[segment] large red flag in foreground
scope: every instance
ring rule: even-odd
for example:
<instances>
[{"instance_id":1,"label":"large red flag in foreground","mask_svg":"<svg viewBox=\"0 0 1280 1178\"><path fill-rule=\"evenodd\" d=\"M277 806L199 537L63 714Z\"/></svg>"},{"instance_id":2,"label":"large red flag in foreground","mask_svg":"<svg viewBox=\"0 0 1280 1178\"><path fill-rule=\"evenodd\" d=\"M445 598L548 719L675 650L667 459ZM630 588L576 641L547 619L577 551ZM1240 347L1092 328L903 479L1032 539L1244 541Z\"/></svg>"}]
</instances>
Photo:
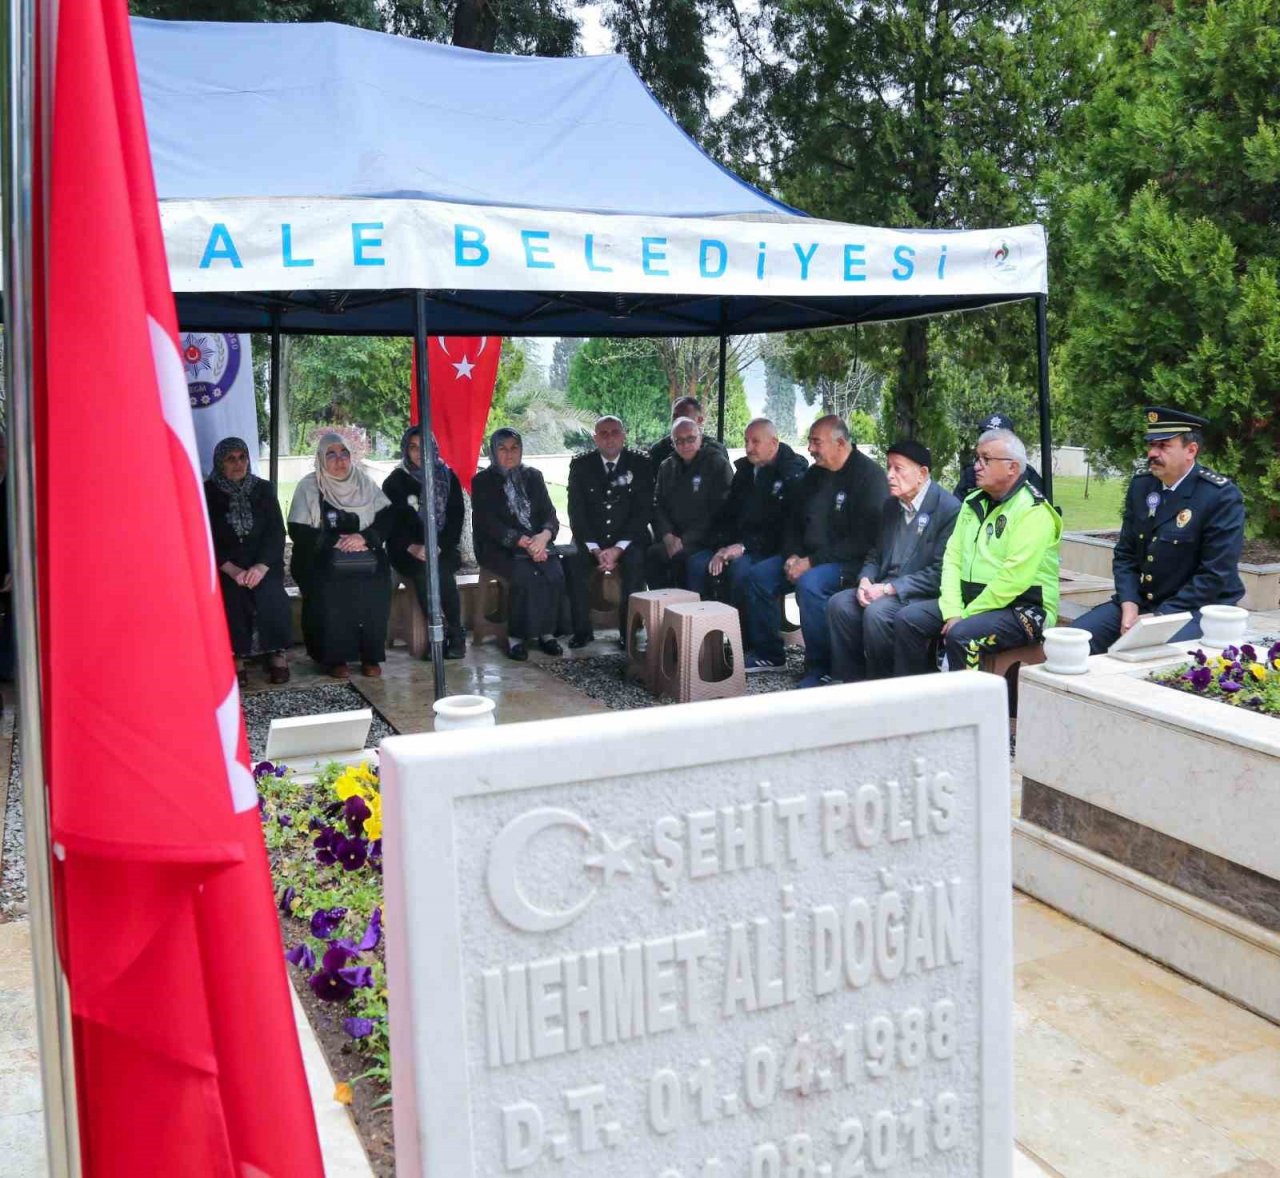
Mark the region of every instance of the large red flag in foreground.
<instances>
[{"instance_id":1,"label":"large red flag in foreground","mask_svg":"<svg viewBox=\"0 0 1280 1178\"><path fill-rule=\"evenodd\" d=\"M59 5L49 181L44 321L35 320L47 362L37 459L45 616L44 702L60 944L71 996L82 1151L87 1178L171 1174L248 1178L323 1175L302 1066L205 512L124 0L80 0Z\"/></svg>"},{"instance_id":2,"label":"large red flag in foreground","mask_svg":"<svg viewBox=\"0 0 1280 1178\"><path fill-rule=\"evenodd\" d=\"M470 492L494 391L502 341L499 337L448 337L428 336L427 347L433 431L441 458L458 477L464 489ZM418 424L416 388L417 354L415 348L411 389L410 424Z\"/></svg>"}]
</instances>

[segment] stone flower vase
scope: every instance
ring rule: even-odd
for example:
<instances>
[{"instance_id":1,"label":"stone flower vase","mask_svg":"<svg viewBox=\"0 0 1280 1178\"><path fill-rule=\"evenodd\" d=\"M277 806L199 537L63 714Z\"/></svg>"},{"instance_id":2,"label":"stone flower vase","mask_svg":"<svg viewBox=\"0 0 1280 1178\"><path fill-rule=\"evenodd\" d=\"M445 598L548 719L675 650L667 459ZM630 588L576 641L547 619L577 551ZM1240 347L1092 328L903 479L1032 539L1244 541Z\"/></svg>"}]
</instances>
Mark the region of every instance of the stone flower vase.
<instances>
[{"instance_id":1,"label":"stone flower vase","mask_svg":"<svg viewBox=\"0 0 1280 1178\"><path fill-rule=\"evenodd\" d=\"M434 702L434 731L438 732L457 729L490 727L495 725L495 704L493 700L483 696L466 694L446 697Z\"/></svg>"}]
</instances>

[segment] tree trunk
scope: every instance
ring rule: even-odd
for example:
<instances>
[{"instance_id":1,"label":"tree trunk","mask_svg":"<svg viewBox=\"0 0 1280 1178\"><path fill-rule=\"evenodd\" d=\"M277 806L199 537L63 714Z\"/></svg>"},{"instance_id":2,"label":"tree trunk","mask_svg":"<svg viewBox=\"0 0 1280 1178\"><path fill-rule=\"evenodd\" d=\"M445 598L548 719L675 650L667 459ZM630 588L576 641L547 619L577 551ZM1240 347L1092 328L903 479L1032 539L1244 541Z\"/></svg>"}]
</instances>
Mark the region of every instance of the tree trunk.
<instances>
[{"instance_id":1,"label":"tree trunk","mask_svg":"<svg viewBox=\"0 0 1280 1178\"><path fill-rule=\"evenodd\" d=\"M897 378L894 393L894 406L893 419L895 436L901 438L920 438L922 434L923 415L922 410L929 397L929 368L927 322L921 318L906 322L904 326L903 344L899 359Z\"/></svg>"},{"instance_id":2,"label":"tree trunk","mask_svg":"<svg viewBox=\"0 0 1280 1178\"><path fill-rule=\"evenodd\" d=\"M492 52L495 46L498 27L496 14L488 0L459 0L454 17L452 40L454 46Z\"/></svg>"}]
</instances>

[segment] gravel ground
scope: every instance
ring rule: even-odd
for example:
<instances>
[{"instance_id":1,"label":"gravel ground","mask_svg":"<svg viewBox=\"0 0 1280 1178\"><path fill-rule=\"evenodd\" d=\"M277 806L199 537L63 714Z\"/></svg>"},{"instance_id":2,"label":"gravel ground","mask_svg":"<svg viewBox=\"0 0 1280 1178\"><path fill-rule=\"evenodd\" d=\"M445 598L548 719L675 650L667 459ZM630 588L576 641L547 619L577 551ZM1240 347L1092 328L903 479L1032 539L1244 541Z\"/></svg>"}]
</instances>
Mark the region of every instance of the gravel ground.
<instances>
[{"instance_id":1,"label":"gravel ground","mask_svg":"<svg viewBox=\"0 0 1280 1178\"><path fill-rule=\"evenodd\" d=\"M274 719L353 710L371 707L369 701L351 684L334 684L316 687L289 690L250 693L242 697L242 707L252 760L256 762L264 757L270 722ZM398 734L396 730L375 708L367 745L374 748L385 737Z\"/></svg>"},{"instance_id":2,"label":"gravel ground","mask_svg":"<svg viewBox=\"0 0 1280 1178\"><path fill-rule=\"evenodd\" d=\"M18 736L14 733L12 755L6 798L2 854L3 872L0 878L0 918L7 920L27 914L27 889L25 847L25 832L22 803L21 762Z\"/></svg>"},{"instance_id":3,"label":"gravel ground","mask_svg":"<svg viewBox=\"0 0 1280 1178\"><path fill-rule=\"evenodd\" d=\"M656 698L644 686L625 679L626 654L619 653L538 663L542 669L590 697L615 710L654 706L672 702ZM788 666L785 671L752 673L746 677L748 694L761 694L793 689L798 678L803 674L804 657L803 648L789 645L786 649Z\"/></svg>"}]
</instances>

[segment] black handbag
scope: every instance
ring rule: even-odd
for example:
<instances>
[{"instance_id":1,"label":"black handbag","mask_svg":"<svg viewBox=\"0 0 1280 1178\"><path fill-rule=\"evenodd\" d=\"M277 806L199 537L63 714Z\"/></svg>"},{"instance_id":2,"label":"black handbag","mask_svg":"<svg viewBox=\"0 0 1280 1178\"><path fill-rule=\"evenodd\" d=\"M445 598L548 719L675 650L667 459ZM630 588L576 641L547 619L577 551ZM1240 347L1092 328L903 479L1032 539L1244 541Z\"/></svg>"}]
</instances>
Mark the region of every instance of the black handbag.
<instances>
[{"instance_id":1,"label":"black handbag","mask_svg":"<svg viewBox=\"0 0 1280 1178\"><path fill-rule=\"evenodd\" d=\"M367 549L361 551L349 552L334 547L330 552L331 571L333 576L340 578L372 575L378 570L378 554L374 551Z\"/></svg>"}]
</instances>

